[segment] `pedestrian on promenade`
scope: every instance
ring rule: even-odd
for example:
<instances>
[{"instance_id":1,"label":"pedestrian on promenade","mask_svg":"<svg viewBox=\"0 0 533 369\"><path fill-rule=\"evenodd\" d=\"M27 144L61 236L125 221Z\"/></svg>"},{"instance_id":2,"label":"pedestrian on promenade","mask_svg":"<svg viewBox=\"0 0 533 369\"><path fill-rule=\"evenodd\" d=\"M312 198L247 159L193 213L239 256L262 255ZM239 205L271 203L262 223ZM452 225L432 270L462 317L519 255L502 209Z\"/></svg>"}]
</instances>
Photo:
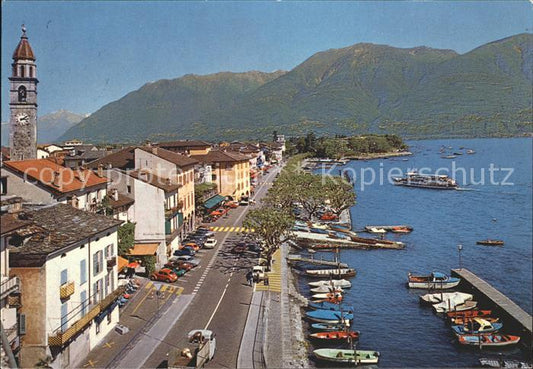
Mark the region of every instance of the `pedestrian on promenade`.
<instances>
[{"instance_id":1,"label":"pedestrian on promenade","mask_svg":"<svg viewBox=\"0 0 533 369\"><path fill-rule=\"evenodd\" d=\"M246 274L246 278L249 286L252 286L253 284L253 274L251 270Z\"/></svg>"}]
</instances>

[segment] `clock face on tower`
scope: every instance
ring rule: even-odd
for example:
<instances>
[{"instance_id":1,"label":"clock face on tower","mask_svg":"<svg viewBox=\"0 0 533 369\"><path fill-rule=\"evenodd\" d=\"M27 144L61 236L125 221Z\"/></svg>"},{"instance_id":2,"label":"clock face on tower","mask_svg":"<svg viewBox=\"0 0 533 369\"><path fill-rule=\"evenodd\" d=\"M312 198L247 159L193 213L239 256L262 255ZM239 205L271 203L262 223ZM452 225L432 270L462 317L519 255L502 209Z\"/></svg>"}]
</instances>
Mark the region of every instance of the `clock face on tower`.
<instances>
[{"instance_id":1,"label":"clock face on tower","mask_svg":"<svg viewBox=\"0 0 533 369\"><path fill-rule=\"evenodd\" d=\"M25 125L29 123L29 115L25 113L18 113L16 117L17 122L21 125Z\"/></svg>"}]
</instances>

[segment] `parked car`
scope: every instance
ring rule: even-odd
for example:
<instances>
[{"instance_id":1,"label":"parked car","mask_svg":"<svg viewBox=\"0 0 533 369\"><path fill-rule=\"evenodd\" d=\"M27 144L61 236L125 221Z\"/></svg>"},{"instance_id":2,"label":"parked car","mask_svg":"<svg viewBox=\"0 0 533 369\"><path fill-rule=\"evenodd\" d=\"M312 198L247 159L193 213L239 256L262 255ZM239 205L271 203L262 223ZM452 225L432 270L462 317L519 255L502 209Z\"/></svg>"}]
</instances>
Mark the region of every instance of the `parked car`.
<instances>
[{"instance_id":1,"label":"parked car","mask_svg":"<svg viewBox=\"0 0 533 369\"><path fill-rule=\"evenodd\" d=\"M228 207L229 208L238 208L239 204L238 203L234 201L229 201L231 202L227 202L224 206Z\"/></svg>"},{"instance_id":2,"label":"parked car","mask_svg":"<svg viewBox=\"0 0 533 369\"><path fill-rule=\"evenodd\" d=\"M210 231L207 232L193 235L196 237L203 237L205 241L206 240L215 236L215 233Z\"/></svg>"},{"instance_id":3,"label":"parked car","mask_svg":"<svg viewBox=\"0 0 533 369\"><path fill-rule=\"evenodd\" d=\"M185 242L184 248L192 248L195 252L199 250L200 250L201 246L196 242L187 242L186 244Z\"/></svg>"},{"instance_id":4,"label":"parked car","mask_svg":"<svg viewBox=\"0 0 533 369\"><path fill-rule=\"evenodd\" d=\"M212 249L216 246L217 242L217 240L213 238L209 238L205 243L204 246L204 248L208 249Z\"/></svg>"},{"instance_id":5,"label":"parked car","mask_svg":"<svg viewBox=\"0 0 533 369\"><path fill-rule=\"evenodd\" d=\"M195 232L195 235L202 236L209 238L210 237L214 237L215 233L206 229L200 229Z\"/></svg>"},{"instance_id":6,"label":"parked car","mask_svg":"<svg viewBox=\"0 0 533 369\"><path fill-rule=\"evenodd\" d=\"M170 258L170 261L173 262L178 261L182 261L186 262L190 264L194 267L198 266L200 264L200 260L192 256L186 255L182 255L180 256L174 256Z\"/></svg>"},{"instance_id":7,"label":"parked car","mask_svg":"<svg viewBox=\"0 0 533 369\"><path fill-rule=\"evenodd\" d=\"M177 269L184 270L185 272L190 270L195 267L194 266L194 265L185 261L179 260L173 260L175 261L170 261L165 264L165 267L171 269Z\"/></svg>"},{"instance_id":8,"label":"parked car","mask_svg":"<svg viewBox=\"0 0 533 369\"><path fill-rule=\"evenodd\" d=\"M175 250L173 255L178 256L182 256L184 255L191 256L191 257L195 255L195 251L193 249L189 248L185 248L177 250Z\"/></svg>"},{"instance_id":9,"label":"parked car","mask_svg":"<svg viewBox=\"0 0 533 369\"><path fill-rule=\"evenodd\" d=\"M239 205L242 206L247 206L249 205L249 201L247 197L245 199L244 197L240 200Z\"/></svg>"},{"instance_id":10,"label":"parked car","mask_svg":"<svg viewBox=\"0 0 533 369\"><path fill-rule=\"evenodd\" d=\"M178 278L178 277L171 269L167 268L164 268L160 270L152 273L150 277L151 280L155 281L155 280L159 281L163 281L168 283L175 282Z\"/></svg>"}]
</instances>

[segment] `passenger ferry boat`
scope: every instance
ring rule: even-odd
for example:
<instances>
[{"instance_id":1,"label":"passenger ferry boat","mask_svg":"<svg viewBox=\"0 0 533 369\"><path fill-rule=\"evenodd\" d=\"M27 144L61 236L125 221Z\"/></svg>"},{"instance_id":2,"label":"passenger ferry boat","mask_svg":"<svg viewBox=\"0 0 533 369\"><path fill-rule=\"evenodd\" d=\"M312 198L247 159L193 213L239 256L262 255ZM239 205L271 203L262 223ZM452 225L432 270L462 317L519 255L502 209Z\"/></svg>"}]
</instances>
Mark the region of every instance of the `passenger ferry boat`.
<instances>
[{"instance_id":1,"label":"passenger ferry boat","mask_svg":"<svg viewBox=\"0 0 533 369\"><path fill-rule=\"evenodd\" d=\"M436 189L453 190L458 188L456 181L446 175L423 175L415 171L413 172L409 172L403 177L397 177L393 178L395 185L399 185L411 187L415 187L432 189Z\"/></svg>"}]
</instances>

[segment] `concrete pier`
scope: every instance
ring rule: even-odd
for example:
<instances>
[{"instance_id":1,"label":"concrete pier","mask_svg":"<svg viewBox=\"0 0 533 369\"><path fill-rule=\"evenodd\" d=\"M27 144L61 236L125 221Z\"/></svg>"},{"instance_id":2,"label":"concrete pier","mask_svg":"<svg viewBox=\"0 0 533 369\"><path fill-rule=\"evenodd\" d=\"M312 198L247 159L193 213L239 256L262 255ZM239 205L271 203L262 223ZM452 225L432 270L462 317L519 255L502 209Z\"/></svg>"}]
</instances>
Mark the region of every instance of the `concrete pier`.
<instances>
[{"instance_id":1,"label":"concrete pier","mask_svg":"<svg viewBox=\"0 0 533 369\"><path fill-rule=\"evenodd\" d=\"M287 259L289 263L296 262L303 262L317 265L334 266L332 267L348 268L348 264L335 261L310 258L304 257L298 254L290 254Z\"/></svg>"},{"instance_id":2,"label":"concrete pier","mask_svg":"<svg viewBox=\"0 0 533 369\"><path fill-rule=\"evenodd\" d=\"M527 346L531 353L532 339L532 317L509 298L472 272L467 269L464 268L460 269L451 269L452 275L461 278L460 288L462 292L472 293L482 305L489 305L494 310L496 315L501 317L504 322L504 327L505 331L516 334L521 336L521 343Z\"/></svg>"}]
</instances>

